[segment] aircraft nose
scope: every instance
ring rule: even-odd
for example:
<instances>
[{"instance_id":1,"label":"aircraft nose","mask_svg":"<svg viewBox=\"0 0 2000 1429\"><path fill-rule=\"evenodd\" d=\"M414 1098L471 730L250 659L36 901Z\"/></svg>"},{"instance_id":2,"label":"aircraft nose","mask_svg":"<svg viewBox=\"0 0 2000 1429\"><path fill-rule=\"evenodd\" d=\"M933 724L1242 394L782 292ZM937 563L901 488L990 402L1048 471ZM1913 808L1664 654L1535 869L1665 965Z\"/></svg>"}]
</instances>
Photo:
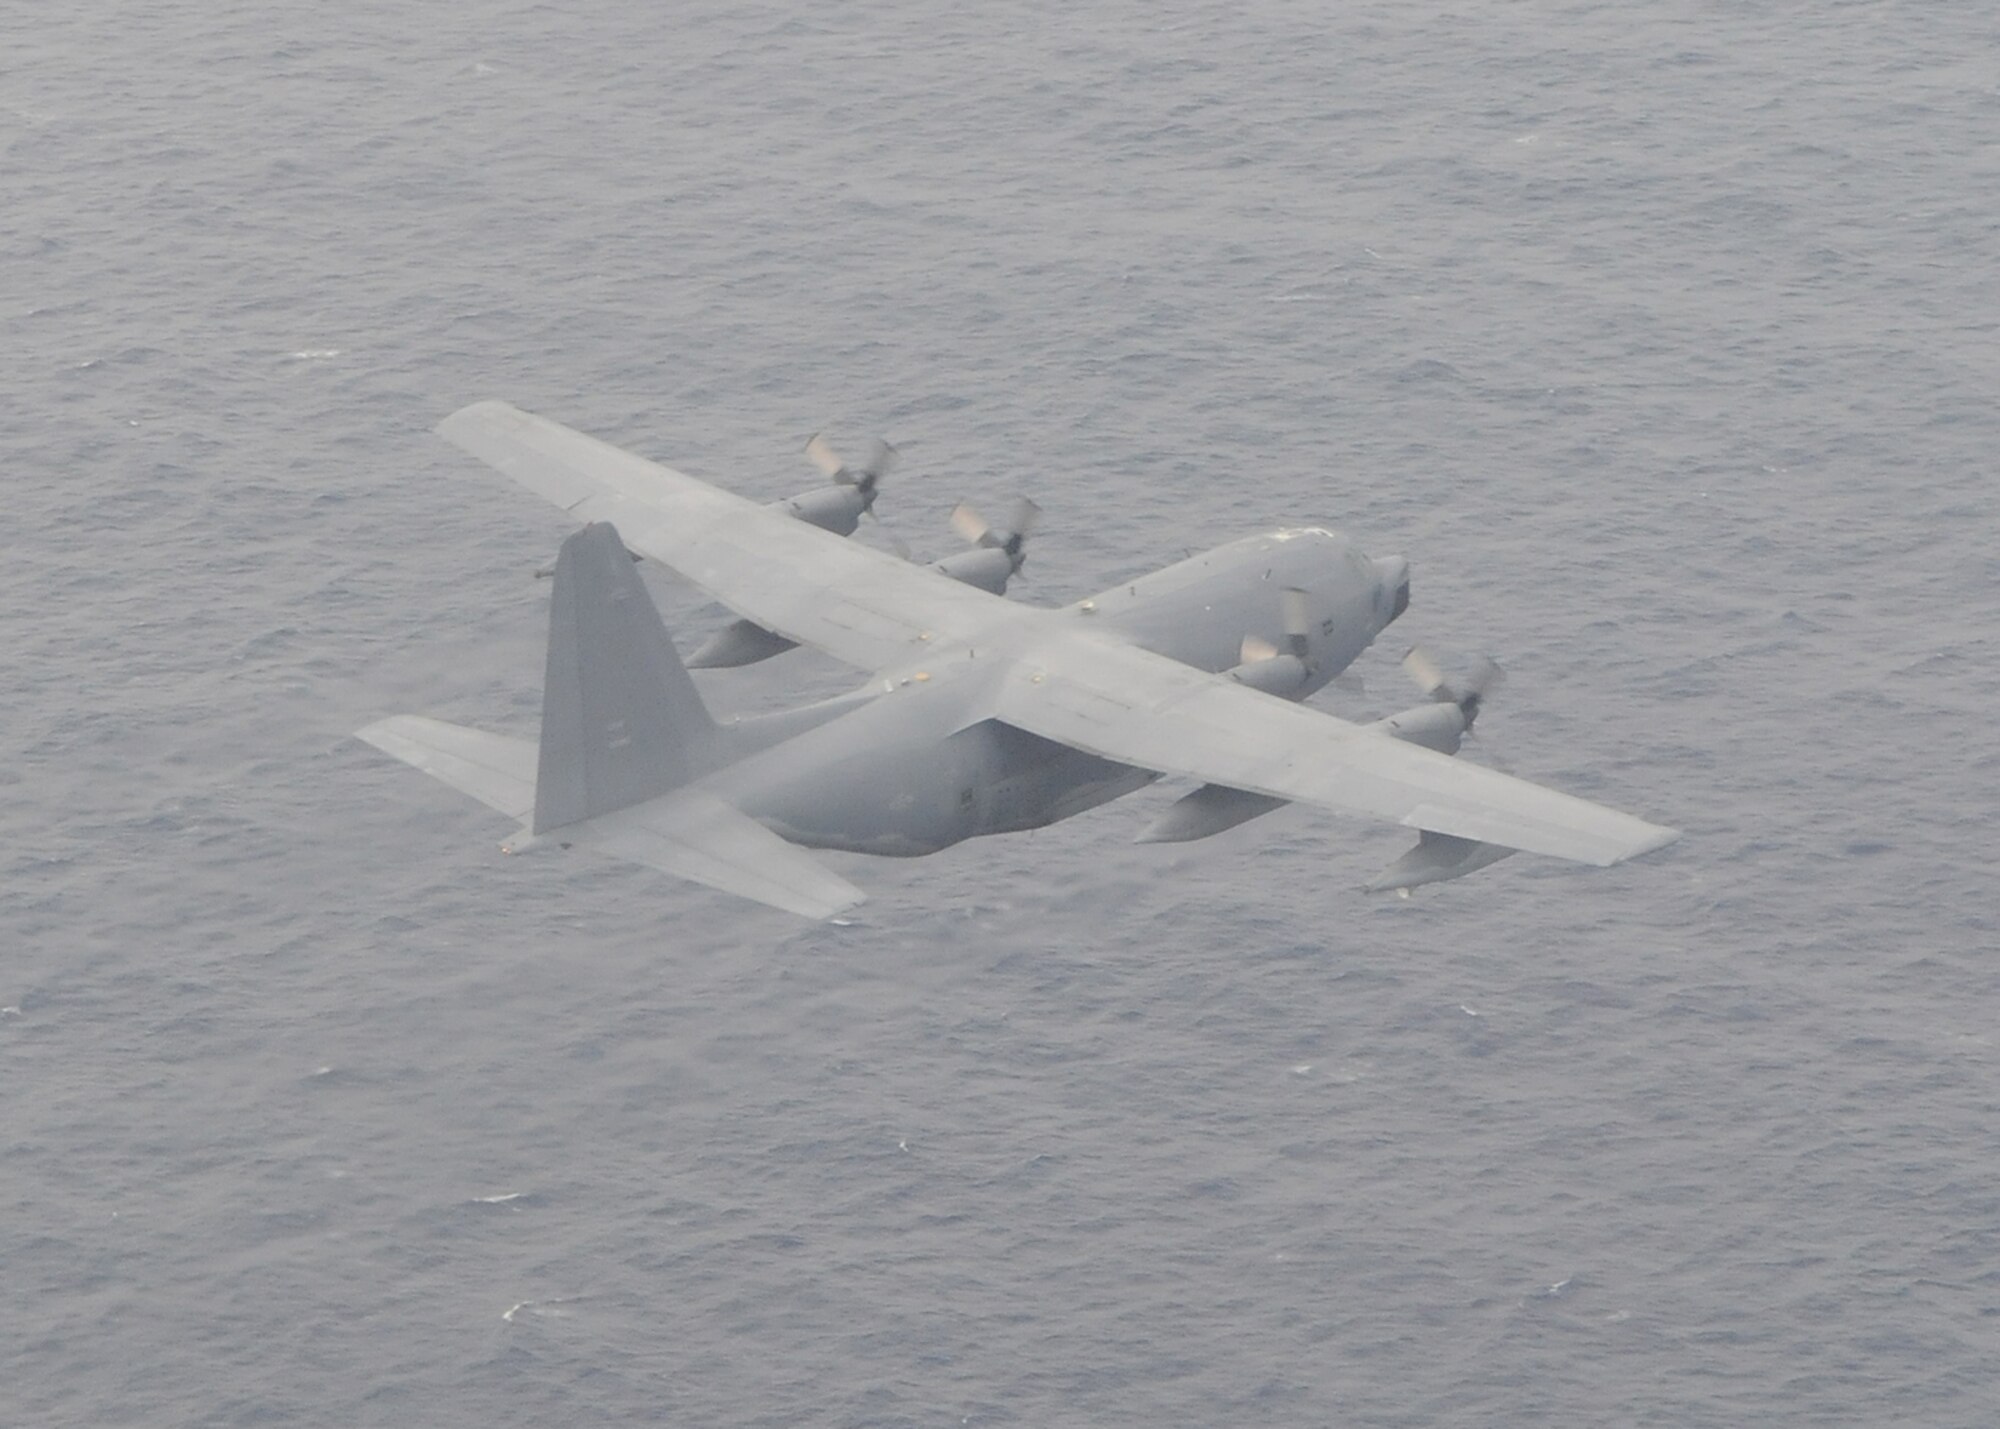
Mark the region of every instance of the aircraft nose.
<instances>
[{"instance_id":1,"label":"aircraft nose","mask_svg":"<svg viewBox=\"0 0 2000 1429\"><path fill-rule=\"evenodd\" d=\"M1384 622L1385 626L1401 616L1407 610L1410 600L1410 573L1408 559L1398 556L1375 559L1381 590L1390 597L1390 612Z\"/></svg>"}]
</instances>

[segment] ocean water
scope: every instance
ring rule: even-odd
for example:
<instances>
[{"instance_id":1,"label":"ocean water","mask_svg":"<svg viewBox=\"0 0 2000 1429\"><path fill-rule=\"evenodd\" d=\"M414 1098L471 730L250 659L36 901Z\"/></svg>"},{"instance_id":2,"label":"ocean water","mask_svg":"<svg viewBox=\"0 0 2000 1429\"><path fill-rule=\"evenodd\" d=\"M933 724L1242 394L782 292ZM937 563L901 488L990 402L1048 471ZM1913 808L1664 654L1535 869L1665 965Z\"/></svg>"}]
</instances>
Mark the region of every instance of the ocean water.
<instances>
[{"instance_id":1,"label":"ocean water","mask_svg":"<svg viewBox=\"0 0 2000 1429\"><path fill-rule=\"evenodd\" d=\"M2000 577L2000 29L1973 3L1387 5L683 4L266 5L119 0L73 12L17 6L0 33L0 482L0 1423L16 1425L1991 1424L2000 1420L2000 1116L1995 1043ZM1132 847L1172 784L1048 830L905 862L828 859L873 895L848 926L813 925L644 871L575 857L500 858L497 818L347 737L399 710L532 732L557 514L429 434L447 411L497 395L761 498L805 488L808 433L903 446L884 514L927 557L953 549L946 512L1030 493L1047 509L1020 598L1055 604L1273 521L1329 522L1414 563L1414 607L1327 708L1370 719L1413 702L1394 661L1409 639L1509 668L1473 756L1687 830L1673 849L1607 872L1522 857L1403 903L1357 892L1407 836L1298 810L1189 848ZM806 653L703 682L725 712L840 689L850 672ZM649 571L684 647L726 617Z\"/></svg>"}]
</instances>

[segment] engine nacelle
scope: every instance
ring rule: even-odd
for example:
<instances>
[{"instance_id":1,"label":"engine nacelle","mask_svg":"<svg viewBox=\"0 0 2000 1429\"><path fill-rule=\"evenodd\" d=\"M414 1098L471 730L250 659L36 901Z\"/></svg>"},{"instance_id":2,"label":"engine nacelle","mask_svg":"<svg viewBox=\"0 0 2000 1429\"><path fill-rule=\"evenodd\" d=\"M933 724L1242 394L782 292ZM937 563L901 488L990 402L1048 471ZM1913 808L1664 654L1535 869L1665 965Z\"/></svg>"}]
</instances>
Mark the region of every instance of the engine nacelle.
<instances>
[{"instance_id":1,"label":"engine nacelle","mask_svg":"<svg viewBox=\"0 0 2000 1429\"><path fill-rule=\"evenodd\" d=\"M838 535L847 536L855 532L869 499L857 486L836 485L817 488L777 503L777 507L793 517Z\"/></svg>"},{"instance_id":2,"label":"engine nacelle","mask_svg":"<svg viewBox=\"0 0 2000 1429\"><path fill-rule=\"evenodd\" d=\"M1277 797L1208 783L1182 797L1167 809L1157 821L1138 837L1137 843L1187 842L1213 836L1283 806L1287 801Z\"/></svg>"},{"instance_id":3,"label":"engine nacelle","mask_svg":"<svg viewBox=\"0 0 2000 1429\"><path fill-rule=\"evenodd\" d=\"M1238 683L1284 699L1295 699L1306 693L1312 670L1297 655L1280 654L1244 662L1225 672Z\"/></svg>"},{"instance_id":4,"label":"engine nacelle","mask_svg":"<svg viewBox=\"0 0 2000 1429\"><path fill-rule=\"evenodd\" d=\"M1008 582L1016 569L1014 560L1004 548L983 546L955 554L934 563L932 568L956 580L997 595L1004 594Z\"/></svg>"},{"instance_id":5,"label":"engine nacelle","mask_svg":"<svg viewBox=\"0 0 2000 1429\"><path fill-rule=\"evenodd\" d=\"M1455 703L1433 702L1412 708L1374 723L1371 727L1392 737L1451 755L1458 752L1469 722L1461 706Z\"/></svg>"}]
</instances>

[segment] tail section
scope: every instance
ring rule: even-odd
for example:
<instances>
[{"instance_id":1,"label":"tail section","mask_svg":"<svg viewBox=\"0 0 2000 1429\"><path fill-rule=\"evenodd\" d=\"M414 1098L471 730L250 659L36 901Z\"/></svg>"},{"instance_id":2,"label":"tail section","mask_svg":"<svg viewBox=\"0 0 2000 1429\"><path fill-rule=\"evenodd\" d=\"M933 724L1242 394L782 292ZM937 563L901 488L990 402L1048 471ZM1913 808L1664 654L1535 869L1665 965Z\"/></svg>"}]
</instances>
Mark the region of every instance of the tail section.
<instances>
[{"instance_id":1,"label":"tail section","mask_svg":"<svg viewBox=\"0 0 2000 1429\"><path fill-rule=\"evenodd\" d=\"M531 815L533 834L556 833L550 842L589 848L808 917L827 918L864 900L862 892L750 817L704 789L684 787L727 760L724 735L708 714L613 526L594 523L565 540L556 564L540 745L408 715L380 721L358 732L361 739L515 818ZM507 846L513 852L541 841L530 838Z\"/></svg>"},{"instance_id":2,"label":"tail section","mask_svg":"<svg viewBox=\"0 0 2000 1429\"><path fill-rule=\"evenodd\" d=\"M566 539L555 566L533 826L536 835L637 804L679 788L719 763L719 735L613 525L596 522Z\"/></svg>"}]
</instances>

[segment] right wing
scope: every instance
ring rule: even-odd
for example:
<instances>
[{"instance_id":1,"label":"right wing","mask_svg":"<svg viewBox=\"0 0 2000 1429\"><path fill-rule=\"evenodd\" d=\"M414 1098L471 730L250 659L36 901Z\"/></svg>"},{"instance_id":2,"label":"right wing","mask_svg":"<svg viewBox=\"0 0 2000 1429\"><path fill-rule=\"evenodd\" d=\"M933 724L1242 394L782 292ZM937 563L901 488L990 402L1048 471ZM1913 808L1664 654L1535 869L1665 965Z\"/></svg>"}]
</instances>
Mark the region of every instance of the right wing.
<instances>
[{"instance_id":1,"label":"right wing","mask_svg":"<svg viewBox=\"0 0 2000 1429\"><path fill-rule=\"evenodd\" d=\"M1004 671L981 712L1051 740L1118 762L1469 840L1605 866L1657 848L1678 837L1677 831L1383 734L1176 662L1109 636L1072 626L1046 628Z\"/></svg>"},{"instance_id":2,"label":"right wing","mask_svg":"<svg viewBox=\"0 0 2000 1429\"><path fill-rule=\"evenodd\" d=\"M1029 617L1027 610L977 588L850 541L504 402L486 400L445 417L437 429L445 439L586 522L612 522L627 546L679 573L707 594L760 626L871 672L918 658L937 644L966 641Z\"/></svg>"}]
</instances>

